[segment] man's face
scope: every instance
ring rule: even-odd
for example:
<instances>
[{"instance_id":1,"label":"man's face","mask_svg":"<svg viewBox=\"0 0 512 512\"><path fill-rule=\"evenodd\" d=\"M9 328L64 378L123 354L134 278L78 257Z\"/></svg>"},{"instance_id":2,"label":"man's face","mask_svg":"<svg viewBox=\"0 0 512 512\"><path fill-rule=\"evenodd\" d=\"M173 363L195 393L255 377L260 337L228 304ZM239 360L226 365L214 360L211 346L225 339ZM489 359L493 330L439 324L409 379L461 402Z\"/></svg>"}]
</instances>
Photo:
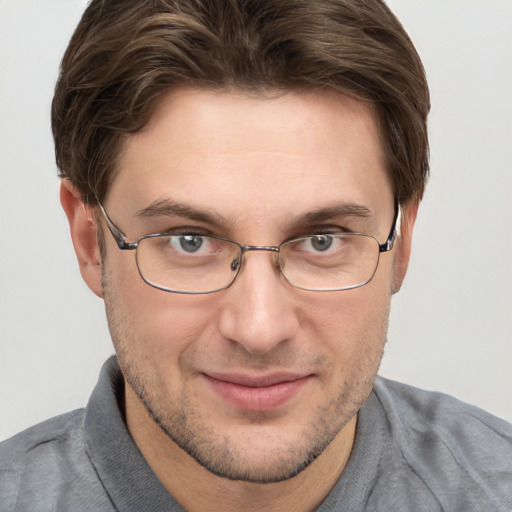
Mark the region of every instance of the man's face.
<instances>
[{"instance_id":1,"label":"man's face","mask_svg":"<svg viewBox=\"0 0 512 512\"><path fill-rule=\"evenodd\" d=\"M146 409L172 439L210 471L228 478L264 482L290 478L318 456L355 414L371 391L385 342L397 247L382 256L372 282L358 289L330 292L305 291L290 286L275 267L272 252L247 252L239 277L227 290L207 295L184 295L157 290L144 283L137 271L134 251L120 251L105 229L106 256L103 265L103 290L112 337L127 384L127 416ZM368 106L335 92L250 96L243 93L184 89L167 95L146 129L126 137L115 179L104 206L113 220L131 241L145 234L176 231L215 235L250 245L277 245L288 238L327 230L363 232L385 241L393 219L393 196L376 120ZM364 206L370 215L362 216L339 213L307 216L311 212L336 211L339 204ZM153 215L137 215L156 202L184 206L179 213L160 210Z\"/></svg>"}]
</instances>

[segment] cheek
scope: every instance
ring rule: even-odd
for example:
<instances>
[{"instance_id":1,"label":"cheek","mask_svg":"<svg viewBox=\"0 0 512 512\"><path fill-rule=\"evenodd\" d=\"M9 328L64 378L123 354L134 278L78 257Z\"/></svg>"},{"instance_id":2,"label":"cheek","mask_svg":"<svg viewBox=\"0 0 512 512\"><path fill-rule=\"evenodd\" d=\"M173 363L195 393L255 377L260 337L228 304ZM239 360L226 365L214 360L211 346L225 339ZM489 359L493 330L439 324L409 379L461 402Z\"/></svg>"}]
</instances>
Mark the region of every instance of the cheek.
<instances>
[{"instance_id":1,"label":"cheek","mask_svg":"<svg viewBox=\"0 0 512 512\"><path fill-rule=\"evenodd\" d=\"M109 322L115 344L136 353L141 357L144 353L144 359L153 360L156 365L170 357L177 357L198 339L214 327L215 302L210 295L196 296L171 293L155 289L144 282L138 273L134 259L126 258L122 261L106 261L104 278L105 300Z\"/></svg>"},{"instance_id":2,"label":"cheek","mask_svg":"<svg viewBox=\"0 0 512 512\"><path fill-rule=\"evenodd\" d=\"M319 340L323 340L324 345L330 354L329 358L341 378L348 379L350 375L363 372L375 373L379 365L385 343L389 313L390 295L388 279L376 279L361 288L339 292L319 294L310 310L309 318L311 331L317 334Z\"/></svg>"},{"instance_id":3,"label":"cheek","mask_svg":"<svg viewBox=\"0 0 512 512\"><path fill-rule=\"evenodd\" d=\"M343 343L351 340L360 342L366 338L365 333L369 334L376 331L381 331L386 326L391 294L387 286L384 291L382 286L371 285L373 281L363 287L339 292L327 292L319 296L309 307L309 317L316 325L316 329L324 335L333 338L335 342ZM336 341L336 333L340 334Z\"/></svg>"}]
</instances>

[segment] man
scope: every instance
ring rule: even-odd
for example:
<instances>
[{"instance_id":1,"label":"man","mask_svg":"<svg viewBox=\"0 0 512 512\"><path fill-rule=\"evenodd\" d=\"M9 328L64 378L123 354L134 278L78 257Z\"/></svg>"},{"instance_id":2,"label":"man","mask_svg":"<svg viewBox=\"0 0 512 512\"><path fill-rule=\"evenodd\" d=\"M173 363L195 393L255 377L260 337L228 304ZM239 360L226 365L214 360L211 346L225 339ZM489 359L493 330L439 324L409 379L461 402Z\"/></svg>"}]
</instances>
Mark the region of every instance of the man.
<instances>
[{"instance_id":1,"label":"man","mask_svg":"<svg viewBox=\"0 0 512 512\"><path fill-rule=\"evenodd\" d=\"M406 273L414 223L428 172L426 119L430 103L422 65L404 30L381 1L165 1L153 2L102 0L89 4L64 57L52 111L57 160L62 176L61 201L68 218L82 276L92 291L104 299L117 358L107 361L87 408L43 423L4 443L1 452L0 501L4 510L499 510L512 508L512 429L505 422L450 398L376 378L385 340L391 295L399 290Z\"/></svg>"}]
</instances>

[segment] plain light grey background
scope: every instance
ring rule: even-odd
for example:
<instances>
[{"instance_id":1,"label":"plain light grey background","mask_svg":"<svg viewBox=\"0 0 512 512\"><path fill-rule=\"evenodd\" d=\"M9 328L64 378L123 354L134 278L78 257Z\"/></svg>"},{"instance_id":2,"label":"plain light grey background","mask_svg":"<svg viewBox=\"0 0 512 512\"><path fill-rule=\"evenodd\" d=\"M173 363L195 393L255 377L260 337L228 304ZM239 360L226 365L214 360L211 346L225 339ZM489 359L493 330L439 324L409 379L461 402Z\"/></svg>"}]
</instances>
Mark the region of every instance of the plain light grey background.
<instances>
[{"instance_id":1,"label":"plain light grey background","mask_svg":"<svg viewBox=\"0 0 512 512\"><path fill-rule=\"evenodd\" d=\"M423 58L431 86L433 108L430 121L432 180L419 213L409 274L401 292L394 298L388 345L380 374L429 389L443 390L512 421L512 290L512 236L509 230L512 218L512 6L511 0L392 0L388 2L405 25ZM85 405L104 358L113 352L101 300L95 297L81 280L59 200L49 118L50 102L61 55L85 5L85 0L0 0L0 337L0 440L50 416Z\"/></svg>"}]
</instances>

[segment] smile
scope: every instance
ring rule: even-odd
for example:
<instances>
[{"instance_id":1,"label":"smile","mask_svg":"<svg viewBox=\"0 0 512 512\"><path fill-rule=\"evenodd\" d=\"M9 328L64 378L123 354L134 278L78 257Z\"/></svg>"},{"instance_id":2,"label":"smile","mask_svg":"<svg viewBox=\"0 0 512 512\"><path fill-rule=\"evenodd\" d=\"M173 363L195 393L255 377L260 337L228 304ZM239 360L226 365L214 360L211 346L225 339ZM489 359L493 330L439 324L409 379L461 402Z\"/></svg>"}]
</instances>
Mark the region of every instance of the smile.
<instances>
[{"instance_id":1,"label":"smile","mask_svg":"<svg viewBox=\"0 0 512 512\"><path fill-rule=\"evenodd\" d=\"M251 377L243 375L229 374L203 374L214 392L222 399L238 409L255 412L270 411L283 405L296 396L313 376L307 375L276 374L260 377Z\"/></svg>"}]
</instances>

